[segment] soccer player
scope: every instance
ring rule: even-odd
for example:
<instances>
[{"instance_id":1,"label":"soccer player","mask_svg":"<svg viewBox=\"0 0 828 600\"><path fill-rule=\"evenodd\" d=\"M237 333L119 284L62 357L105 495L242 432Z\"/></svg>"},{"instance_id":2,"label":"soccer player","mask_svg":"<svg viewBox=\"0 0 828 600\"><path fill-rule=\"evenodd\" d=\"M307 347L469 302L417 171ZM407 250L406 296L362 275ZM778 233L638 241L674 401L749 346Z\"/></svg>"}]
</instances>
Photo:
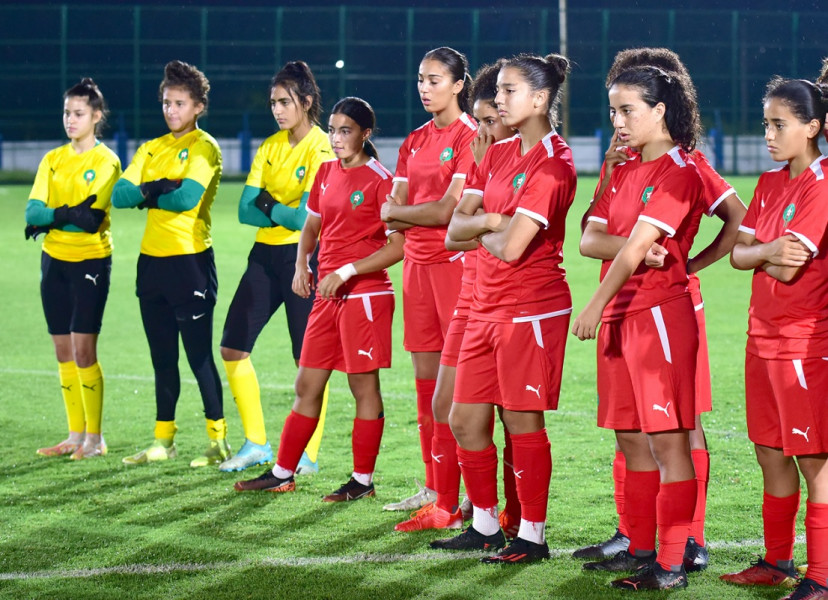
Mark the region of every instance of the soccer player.
<instances>
[{"instance_id":1,"label":"soccer player","mask_svg":"<svg viewBox=\"0 0 828 600\"><path fill-rule=\"evenodd\" d=\"M434 435L432 403L446 331L459 295L463 268L461 252L445 249L445 239L447 226L461 195L473 158L470 145L476 134L476 123L467 113L471 80L466 57L452 48L440 47L427 52L420 63L418 75L418 91L423 107L433 116L430 121L409 134L400 149L392 194L382 210L382 217L392 230L405 231L405 258L403 269L404 348L411 353L414 370L417 404L417 416L421 453L425 468L425 487L410 497L384 506L384 510L415 510L436 499L433 468L432 443Z\"/></svg>"},{"instance_id":2,"label":"soccer player","mask_svg":"<svg viewBox=\"0 0 828 600\"><path fill-rule=\"evenodd\" d=\"M448 422L453 397L457 360L471 305L477 258L478 241L456 242L447 235L445 243L448 250L465 252L461 290L445 336L432 405L434 420L434 436L432 440L432 466L436 500L413 513L411 518L394 526L396 531L410 531L434 528L462 528L463 515L458 506L459 498L460 472L456 451L457 444ZM478 132L471 145L475 165L479 165L491 145L512 135L513 130L503 124L495 106L496 84L500 62L481 67L475 76L470 95L474 116L478 123ZM511 470L511 458L508 467L504 464L504 476L512 484L507 486L507 498L512 498L511 513L501 513L501 519L515 512L514 476ZM520 516L507 523L509 537L515 537ZM504 452L511 451L511 444L507 442Z\"/></svg>"},{"instance_id":3,"label":"soccer player","mask_svg":"<svg viewBox=\"0 0 828 600\"><path fill-rule=\"evenodd\" d=\"M638 149L638 156L616 166L586 225L580 244L582 255L603 260L601 285L574 322L572 331L580 340L593 339L601 322L598 347L598 425L613 430L626 462L624 495L630 547L614 556L612 570L638 569L634 575L611 582L613 587L634 590L687 587L683 556L696 503L697 485L689 444L689 431L695 427L695 385L698 327L687 285L686 262L704 209L703 182L688 153L694 148L700 127L695 94L687 79L650 65L622 71L609 86L610 117L620 143ZM665 250L652 257L655 241ZM654 552L657 528L660 548Z\"/></svg>"},{"instance_id":4,"label":"soccer player","mask_svg":"<svg viewBox=\"0 0 828 600\"><path fill-rule=\"evenodd\" d=\"M323 392L333 369L344 372L357 404L352 433L353 472L348 482L322 499L328 502L344 502L375 495L373 477L384 425L383 404L380 390L379 369L391 366L391 329L395 295L385 269L403 258L403 234L388 231L380 219L380 209L392 187L392 174L377 161L377 153L369 138L375 127L375 115L369 104L362 99L349 97L339 101L330 112L328 134L337 160L325 162L320 167L307 204L308 215L299 242L293 288L297 295L308 298L315 286L317 292L305 335L295 387L296 399L282 431L276 465L257 478L235 483L236 490L291 491L295 489L294 474L305 446L316 428L321 409ZM319 243L319 282L315 284L310 259Z\"/></svg>"},{"instance_id":5,"label":"soccer player","mask_svg":"<svg viewBox=\"0 0 828 600\"><path fill-rule=\"evenodd\" d=\"M708 565L708 554L704 538L707 485L709 477L709 455L700 415L713 409L703 303L697 272L728 254L733 244L746 209L734 190L713 168L699 148L690 153L704 182L706 215L719 217L723 223L720 232L712 242L688 261L689 288L699 327L699 345L696 376L696 414L695 427L690 433L691 452L698 485L697 500L690 533L685 551L684 564L687 571L703 570ZM676 53L666 48L636 48L621 51L617 54L606 78L607 88L624 69L647 65L654 66L684 78L686 87L694 87L686 68ZM615 535L606 541L577 550L572 555L577 558L608 558L628 548L629 540L624 509L624 484L625 468L624 455L617 446L613 466L614 493L619 522ZM598 199L608 183L613 167L636 155L634 150L619 143L616 132L607 153L594 199ZM603 570L609 563L589 563L584 567ZM582 220L584 225L593 207L591 203Z\"/></svg>"},{"instance_id":6,"label":"soccer player","mask_svg":"<svg viewBox=\"0 0 828 600\"><path fill-rule=\"evenodd\" d=\"M70 142L47 153L40 163L26 208L25 239L45 233L41 259L41 297L48 330L52 338L58 363L59 378L69 427L68 438L54 446L37 449L37 453L44 456L70 456L74 460L106 455L107 447L101 432L104 380L96 349L109 288L112 250L109 215L111 191L122 170L118 157L96 137L104 123L108 112L103 95L92 79L84 78L64 93L63 125Z\"/></svg>"},{"instance_id":7,"label":"soccer player","mask_svg":"<svg viewBox=\"0 0 828 600\"><path fill-rule=\"evenodd\" d=\"M808 566L804 577L786 600L828 599L828 445L826 393L828 382L828 251L828 159L819 152L818 141L828 113L828 87L807 81L776 78L769 83L763 100L765 136L770 157L785 165L761 175L731 255L731 263L737 269L753 271L745 367L747 427L763 474L764 492L762 507L765 555L744 571L720 576L726 582L745 585L794 585L796 574L793 559L795 524L800 502L800 473L806 480L808 495L805 523Z\"/></svg>"},{"instance_id":8,"label":"soccer player","mask_svg":"<svg viewBox=\"0 0 828 600\"><path fill-rule=\"evenodd\" d=\"M274 313L284 304L294 361L298 365L304 333L313 303L313 292L307 297L299 297L291 291L300 232L305 221L308 196L321 163L333 158L328 138L319 126L321 99L319 88L309 66L301 61L287 62L270 83L270 107L280 130L264 141L257 152L239 203L239 221L258 228L255 243L249 255L247 268L240 281L226 317L221 345L221 353L245 434L245 441L238 453L220 465L221 471L237 471L272 460L273 454L267 438L258 382L250 357L257 338ZM323 429L327 403L326 386L319 426L302 460L302 467L308 472L318 471L317 455ZM316 269L315 256L310 264Z\"/></svg>"},{"instance_id":9,"label":"soccer player","mask_svg":"<svg viewBox=\"0 0 828 600\"><path fill-rule=\"evenodd\" d=\"M213 312L216 300L217 281L210 229L210 211L220 179L222 162L219 146L213 138L199 128L197 122L207 109L210 85L204 74L192 65L176 60L168 63L158 92L169 133L141 145L113 191L113 205L117 208L147 208L147 220L137 267L136 290L155 375L156 413L154 440L149 447L123 459L124 464L133 465L176 458L177 454L174 438L176 432L175 411L180 392L179 355L179 336L202 395L209 444L204 454L190 462L192 468L218 464L232 454L226 439L226 424L223 413L222 388L212 351Z\"/></svg>"},{"instance_id":10,"label":"soccer player","mask_svg":"<svg viewBox=\"0 0 828 600\"><path fill-rule=\"evenodd\" d=\"M482 560L487 563L517 564L549 558L545 535L545 524L552 464L543 411L557 409L566 337L571 311L571 297L561 264L566 214L575 196L576 176L570 149L554 129L558 94L569 68L569 60L559 55L539 56L523 54L504 61L497 77L497 108L504 125L518 130L518 135L491 146L466 187L463 198L448 232L453 240L481 239L471 310L459 354L450 425L458 443L457 453L468 495L473 505L473 524L456 537L433 541L431 547L456 550L501 548L505 542L498 518L497 479L497 454L490 425L493 406L502 407L501 417L510 436L521 518L517 537L499 552Z\"/></svg>"}]
</instances>

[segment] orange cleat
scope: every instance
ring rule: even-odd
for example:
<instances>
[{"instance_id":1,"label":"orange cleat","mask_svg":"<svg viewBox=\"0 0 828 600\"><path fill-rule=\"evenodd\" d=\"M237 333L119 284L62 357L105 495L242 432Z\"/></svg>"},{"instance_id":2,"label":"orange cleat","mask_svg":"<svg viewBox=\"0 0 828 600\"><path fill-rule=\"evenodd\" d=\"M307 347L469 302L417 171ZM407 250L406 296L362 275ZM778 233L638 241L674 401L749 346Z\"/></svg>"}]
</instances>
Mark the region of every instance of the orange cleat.
<instances>
[{"instance_id":1,"label":"orange cleat","mask_svg":"<svg viewBox=\"0 0 828 600\"><path fill-rule=\"evenodd\" d=\"M452 513L437 506L435 502L427 504L423 507L412 514L410 519L397 524L394 529L403 532L431 529L461 529L463 524L463 519L462 514L459 508L456 512Z\"/></svg>"}]
</instances>

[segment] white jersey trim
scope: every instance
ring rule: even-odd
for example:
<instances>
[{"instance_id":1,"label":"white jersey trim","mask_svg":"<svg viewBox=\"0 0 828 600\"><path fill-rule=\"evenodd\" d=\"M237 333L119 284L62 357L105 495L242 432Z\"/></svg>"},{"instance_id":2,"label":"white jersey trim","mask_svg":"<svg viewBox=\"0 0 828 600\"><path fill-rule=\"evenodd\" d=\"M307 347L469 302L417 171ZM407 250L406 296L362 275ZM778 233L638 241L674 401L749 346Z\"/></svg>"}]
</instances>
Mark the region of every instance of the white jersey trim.
<instances>
[{"instance_id":1,"label":"white jersey trim","mask_svg":"<svg viewBox=\"0 0 828 600\"><path fill-rule=\"evenodd\" d=\"M306 208L307 213L316 217L320 217L321 219L321 213L316 212L306 206L305 208Z\"/></svg>"},{"instance_id":2,"label":"white jersey trim","mask_svg":"<svg viewBox=\"0 0 828 600\"><path fill-rule=\"evenodd\" d=\"M648 216L644 215L639 215L638 220L646 222L659 228L667 232L667 237L673 237L676 233L675 229L663 222Z\"/></svg>"},{"instance_id":3,"label":"white jersey trim","mask_svg":"<svg viewBox=\"0 0 828 600\"><path fill-rule=\"evenodd\" d=\"M798 238L800 242L801 242L811 251L812 257L816 257L818 255L819 251L818 247L807 237L797 232L790 229L786 229L785 232L793 235Z\"/></svg>"},{"instance_id":4,"label":"white jersey trim","mask_svg":"<svg viewBox=\"0 0 828 600\"><path fill-rule=\"evenodd\" d=\"M462 251L458 253L449 258L449 262L454 262L459 259L462 259L465 253L465 252Z\"/></svg>"},{"instance_id":5,"label":"white jersey trim","mask_svg":"<svg viewBox=\"0 0 828 600\"><path fill-rule=\"evenodd\" d=\"M679 146L674 146L668 153L673 160L679 167L683 168L686 166L686 162L682 159L679 153Z\"/></svg>"},{"instance_id":6,"label":"white jersey trim","mask_svg":"<svg viewBox=\"0 0 828 600\"><path fill-rule=\"evenodd\" d=\"M402 182L408 183L408 178L406 177L398 176L394 176L392 180L393 183Z\"/></svg>"},{"instance_id":7,"label":"white jersey trim","mask_svg":"<svg viewBox=\"0 0 828 600\"><path fill-rule=\"evenodd\" d=\"M824 173L822 169L821 162L826 159L826 155L822 155L812 162L809 168L813 172L818 182L824 179Z\"/></svg>"},{"instance_id":8,"label":"white jersey trim","mask_svg":"<svg viewBox=\"0 0 828 600\"><path fill-rule=\"evenodd\" d=\"M383 180L387 180L388 178L392 176L389 171L382 166L377 160L372 157L366 164L369 168L380 176Z\"/></svg>"},{"instance_id":9,"label":"white jersey trim","mask_svg":"<svg viewBox=\"0 0 828 600\"><path fill-rule=\"evenodd\" d=\"M514 317L512 320L513 323L520 323L537 321L549 318L552 318L560 316L568 315L572 313L572 309L570 306L569 308L543 314L520 317Z\"/></svg>"},{"instance_id":10,"label":"white jersey trim","mask_svg":"<svg viewBox=\"0 0 828 600\"><path fill-rule=\"evenodd\" d=\"M464 181L467 177L467 174L465 173L456 173L452 175L452 179L464 179Z\"/></svg>"},{"instance_id":11,"label":"white jersey trim","mask_svg":"<svg viewBox=\"0 0 828 600\"><path fill-rule=\"evenodd\" d=\"M587 220L588 222L592 221L606 225L608 225L608 220L604 218L593 216L589 216Z\"/></svg>"},{"instance_id":12,"label":"white jersey trim","mask_svg":"<svg viewBox=\"0 0 828 600\"><path fill-rule=\"evenodd\" d=\"M547 229L549 225L548 220L543 216L535 212L522 207L518 207L515 211L515 213L520 213L525 215L542 224L544 229Z\"/></svg>"},{"instance_id":13,"label":"white jersey trim","mask_svg":"<svg viewBox=\"0 0 828 600\"><path fill-rule=\"evenodd\" d=\"M697 312L703 310L704 306L704 302L702 302L694 306L694 311Z\"/></svg>"},{"instance_id":14,"label":"white jersey trim","mask_svg":"<svg viewBox=\"0 0 828 600\"><path fill-rule=\"evenodd\" d=\"M473 188L466 188L463 193L465 194L469 194L478 195L482 197L484 196L484 191L482 190L477 189Z\"/></svg>"},{"instance_id":15,"label":"white jersey trim","mask_svg":"<svg viewBox=\"0 0 828 600\"><path fill-rule=\"evenodd\" d=\"M469 115L465 113L461 113L460 120L469 127L472 131L477 131L477 127L474 123Z\"/></svg>"},{"instance_id":16,"label":"white jersey trim","mask_svg":"<svg viewBox=\"0 0 828 600\"><path fill-rule=\"evenodd\" d=\"M555 132L554 127L551 132L542 138L542 142L547 152L548 157L551 158L555 156L551 138L556 134L556 130Z\"/></svg>"},{"instance_id":17,"label":"white jersey trim","mask_svg":"<svg viewBox=\"0 0 828 600\"><path fill-rule=\"evenodd\" d=\"M754 228L750 228L746 226L742 225L740 225L738 229L738 231L746 233L755 237L755 230Z\"/></svg>"},{"instance_id":18,"label":"white jersey trim","mask_svg":"<svg viewBox=\"0 0 828 600\"><path fill-rule=\"evenodd\" d=\"M711 217L714 215L716 209L730 194L735 193L735 189L731 187L724 191L717 200L713 203L708 211L707 215Z\"/></svg>"}]
</instances>

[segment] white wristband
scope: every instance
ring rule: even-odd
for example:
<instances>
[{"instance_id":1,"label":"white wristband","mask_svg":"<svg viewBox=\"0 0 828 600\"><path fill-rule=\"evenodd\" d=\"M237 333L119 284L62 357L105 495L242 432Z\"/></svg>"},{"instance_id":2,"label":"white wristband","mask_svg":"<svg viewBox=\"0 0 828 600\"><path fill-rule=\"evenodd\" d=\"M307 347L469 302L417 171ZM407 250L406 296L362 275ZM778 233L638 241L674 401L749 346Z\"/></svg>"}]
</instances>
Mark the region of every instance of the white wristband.
<instances>
[{"instance_id":1,"label":"white wristband","mask_svg":"<svg viewBox=\"0 0 828 600\"><path fill-rule=\"evenodd\" d=\"M342 279L343 283L348 281L352 277L357 274L356 268L354 267L353 263L348 263L335 271L336 274Z\"/></svg>"}]
</instances>

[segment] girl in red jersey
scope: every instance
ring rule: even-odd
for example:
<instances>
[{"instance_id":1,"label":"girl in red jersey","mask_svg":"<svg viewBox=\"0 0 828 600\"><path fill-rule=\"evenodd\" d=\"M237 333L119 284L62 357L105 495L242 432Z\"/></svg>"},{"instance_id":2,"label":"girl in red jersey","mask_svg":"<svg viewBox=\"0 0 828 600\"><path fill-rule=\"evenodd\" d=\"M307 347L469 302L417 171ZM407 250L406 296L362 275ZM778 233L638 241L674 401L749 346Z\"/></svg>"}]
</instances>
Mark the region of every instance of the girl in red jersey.
<instances>
[{"instance_id":1,"label":"girl in red jersey","mask_svg":"<svg viewBox=\"0 0 828 600\"><path fill-rule=\"evenodd\" d=\"M593 339L601 321L598 352L598 425L615 430L617 441L626 458L625 497L630 546L614 558L618 570L642 567L635 575L612 582L613 587L632 590L684 587L688 584L682 559L696 502L697 485L689 444L689 431L694 428L696 354L698 343L698 327L687 285L686 262L703 210L703 182L687 153L694 147L699 131L699 118L694 91L683 78L651 66L628 69L617 76L609 89L610 115L620 143L637 149L640 155L614 167L608 185L593 210L581 240L581 253L604 261L600 287L573 324L572 333L581 339ZM662 268L648 268L642 264L656 241L666 249ZM654 553L657 527L659 540L658 554Z\"/></svg>"},{"instance_id":2,"label":"girl in red jersey","mask_svg":"<svg viewBox=\"0 0 828 600\"><path fill-rule=\"evenodd\" d=\"M347 373L349 385L356 401L352 440L354 468L350 481L322 499L331 502L348 501L374 495L373 472L380 445L384 422L378 370L391 365L391 326L394 307L394 293L385 269L403 258L403 237L401 233L387 232L379 217L381 205L392 188L392 175L376 159L376 150L368 139L375 126L374 113L368 102L350 96L341 100L332 108L328 131L333 150L339 160L325 162L320 167L307 204L308 215L299 242L293 291L306 299L316 287L316 296L304 338L296 383L296 400L282 432L276 465L257 478L235 483L236 490L291 491L295 489L294 475L303 451L318 423L325 387L333 369ZM315 286L309 262L319 240L319 283Z\"/></svg>"},{"instance_id":3,"label":"girl in red jersey","mask_svg":"<svg viewBox=\"0 0 828 600\"><path fill-rule=\"evenodd\" d=\"M470 79L466 57L454 49L443 47L427 52L419 66L418 91L424 107L434 118L408 135L400 150L392 193L382 210L382 217L392 230L405 231L405 259L403 270L404 347L412 355L417 399L417 417L421 451L426 470L425 487L409 498L385 506L385 510L415 510L436 499L432 458L432 439L434 435L432 403L446 331L459 294L462 272L462 252L447 250L444 244L447 226L461 195L473 158L470 146L476 132L475 121L467 114Z\"/></svg>"},{"instance_id":4,"label":"girl in red jersey","mask_svg":"<svg viewBox=\"0 0 828 600\"><path fill-rule=\"evenodd\" d=\"M462 284L458 300L446 333L445 343L442 350L432 406L434 418L434 436L432 441L433 471L436 499L414 513L410 519L396 525L395 531L410 531L434 528L461 528L463 517L458 506L459 498L460 470L456 453L456 442L448 422L453 396L457 361L472 299L472 290L476 272L478 241L456 242L447 235L445 243L447 250L464 251ZM512 129L504 125L497 111L495 101L497 76L500 69L500 62L480 68L476 75L470 95L474 116L478 122L478 133L471 146L476 166L480 164L486 152L491 145L512 135ZM519 511L519 505L515 509L514 477L511 471L511 459L508 459L509 467L504 466L504 475L509 481L507 497L513 498L511 515ZM520 516L510 522L510 537L515 537ZM504 452L511 451L511 444L507 443Z\"/></svg>"},{"instance_id":5,"label":"girl in red jersey","mask_svg":"<svg viewBox=\"0 0 828 600\"><path fill-rule=\"evenodd\" d=\"M764 477L763 511L765 556L741 572L722 575L723 580L742 585L775 585L792 582L796 575L793 560L796 518L800 502L800 473L806 480L808 495L805 523L808 565L806 575L786 600L828 599L828 443L826 391L828 387L828 183L828 159L819 152L818 141L828 110L828 88L805 80L774 79L769 84L764 99L765 138L771 158L786 165L761 175L730 258L735 269L754 270L749 314L745 369L745 385L748 432Z\"/></svg>"},{"instance_id":6,"label":"girl in red jersey","mask_svg":"<svg viewBox=\"0 0 828 600\"><path fill-rule=\"evenodd\" d=\"M502 547L505 542L498 518L497 479L497 452L492 440L491 419L493 405L502 408L502 420L511 437L514 469L521 508L521 521L517 537L509 545L483 562L510 564L537 561L550 556L544 533L552 463L543 411L557 408L566 335L572 300L561 264L566 214L574 198L576 178L570 149L554 129L558 93L570 65L567 59L559 55L539 56L522 54L505 61L498 75L496 103L504 124L518 130L518 135L491 146L466 187L463 200L448 230L453 240L481 239L471 310L460 350L450 425L458 443L457 454L474 514L472 525L458 536L432 542L434 549L485 549Z\"/></svg>"},{"instance_id":7,"label":"girl in red jersey","mask_svg":"<svg viewBox=\"0 0 828 600\"><path fill-rule=\"evenodd\" d=\"M698 571L707 567L708 557L704 536L707 486L709 478L710 460L700 414L712 410L712 398L703 303L697 272L728 254L733 244L746 208L733 189L713 168L699 149L694 149L691 155L704 183L705 214L722 219L721 230L714 240L688 261L689 287L699 328L699 345L696 376L696 416L695 427L690 433L691 454L698 484L697 501L689 537L685 550L684 564L687 571ZM689 90L694 87L686 68L677 54L667 48L636 48L621 51L616 56L606 78L608 88L617 76L626 69L646 65L658 67L685 80L684 84ZM616 508L619 516L618 530L609 540L574 551L575 558L609 558L628 548L629 540L625 515L624 478L626 470L624 456L617 446L613 466ZM616 133L607 152L594 198L598 199L608 183L613 167L638 154L632 149L619 143ZM655 244L654 268L663 265L664 248ZM607 562L585 563L584 569L604 570L612 565ZM593 207L591 203L581 222L585 225Z\"/></svg>"}]
</instances>

